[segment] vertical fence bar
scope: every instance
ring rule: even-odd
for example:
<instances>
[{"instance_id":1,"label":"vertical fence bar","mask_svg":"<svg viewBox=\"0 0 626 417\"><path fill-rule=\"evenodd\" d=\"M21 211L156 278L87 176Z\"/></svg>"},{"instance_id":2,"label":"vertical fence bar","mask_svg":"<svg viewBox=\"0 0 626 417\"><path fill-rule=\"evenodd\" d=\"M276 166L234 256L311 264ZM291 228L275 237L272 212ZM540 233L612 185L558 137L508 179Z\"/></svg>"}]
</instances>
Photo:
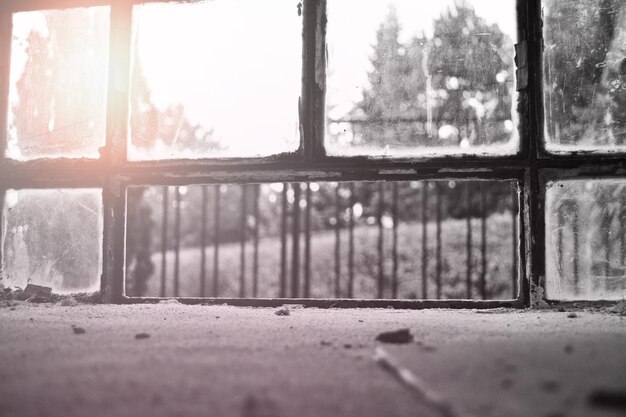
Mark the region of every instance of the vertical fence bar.
<instances>
[{"instance_id":1,"label":"vertical fence bar","mask_svg":"<svg viewBox=\"0 0 626 417\"><path fill-rule=\"evenodd\" d=\"M392 298L395 299L398 295L398 209L399 191L397 182L393 182L392 213L393 228L392 241Z\"/></svg>"},{"instance_id":2,"label":"vertical fence bar","mask_svg":"<svg viewBox=\"0 0 626 417\"><path fill-rule=\"evenodd\" d=\"M307 183L306 193L305 198L306 202L305 213L305 237L304 282L304 298L310 298L310 285L311 263L310 265L311 257L311 206L312 202L311 189L311 183Z\"/></svg>"},{"instance_id":3,"label":"vertical fence bar","mask_svg":"<svg viewBox=\"0 0 626 417\"><path fill-rule=\"evenodd\" d=\"M253 257L253 297L258 297L258 284L259 262L259 230L260 226L259 211L260 189L260 184L255 184L254 189L254 202L253 211L254 221L253 238L254 242Z\"/></svg>"},{"instance_id":4,"label":"vertical fence bar","mask_svg":"<svg viewBox=\"0 0 626 417\"><path fill-rule=\"evenodd\" d=\"M208 189L206 185L202 185L202 190L201 213L201 228L200 232L201 248L200 277L200 296L205 298L206 294L206 256L207 234L207 215L208 193Z\"/></svg>"},{"instance_id":5,"label":"vertical fence bar","mask_svg":"<svg viewBox=\"0 0 626 417\"><path fill-rule=\"evenodd\" d=\"M220 221L221 223L221 206L220 202L221 196L221 185L214 185L214 238L213 247L214 251L213 256L213 283L212 294L215 298L219 296L219 249L221 238Z\"/></svg>"},{"instance_id":6,"label":"vertical fence bar","mask_svg":"<svg viewBox=\"0 0 626 417\"><path fill-rule=\"evenodd\" d=\"M177 297L179 296L180 288L180 239L181 203L181 198L180 187L176 187L175 190L176 207L175 214L175 256L174 263L175 261L174 274L174 296Z\"/></svg>"},{"instance_id":7,"label":"vertical fence bar","mask_svg":"<svg viewBox=\"0 0 626 417\"><path fill-rule=\"evenodd\" d=\"M354 222L355 189L355 183L350 181L349 188L350 193L349 206L349 234L348 263L348 298L353 298L354 294Z\"/></svg>"},{"instance_id":8,"label":"vertical fence bar","mask_svg":"<svg viewBox=\"0 0 626 417\"><path fill-rule=\"evenodd\" d=\"M518 216L517 197L516 193L512 193L512 207L511 211L512 215L511 222L512 220L512 266L511 270L512 280L512 291L513 299L517 299L518 295L518 247L519 243L518 238Z\"/></svg>"},{"instance_id":9,"label":"vertical fence bar","mask_svg":"<svg viewBox=\"0 0 626 417\"><path fill-rule=\"evenodd\" d=\"M0 187L0 280L4 279L4 244L6 236L6 231L5 220L6 222L4 211L5 200L6 190Z\"/></svg>"},{"instance_id":10,"label":"vertical fence bar","mask_svg":"<svg viewBox=\"0 0 626 417\"><path fill-rule=\"evenodd\" d=\"M291 296L295 298L299 297L300 289L300 212L301 192L300 183L293 183L292 186L294 193L293 213L292 222L292 237L292 272L291 276L292 280L291 287Z\"/></svg>"},{"instance_id":11,"label":"vertical fence bar","mask_svg":"<svg viewBox=\"0 0 626 417\"><path fill-rule=\"evenodd\" d=\"M167 276L166 272L167 264L168 236L167 229L168 229L169 195L169 190L168 186L163 186L162 191L162 219L161 242L161 280L160 297L166 297L166 280Z\"/></svg>"},{"instance_id":12,"label":"vertical fence bar","mask_svg":"<svg viewBox=\"0 0 626 417\"><path fill-rule=\"evenodd\" d=\"M578 294L579 288L578 286L579 282L579 256L578 258L579 250L578 222L578 205L575 200L572 208L573 216L573 243L574 247L573 266L574 271L573 272L575 290L575 294ZM622 234L622 240L624 237Z\"/></svg>"},{"instance_id":13,"label":"vertical fence bar","mask_svg":"<svg viewBox=\"0 0 626 417\"><path fill-rule=\"evenodd\" d=\"M341 183L337 183L335 191L335 237L334 260L335 273L334 290L335 297L339 298L341 290L340 283L341 275L340 250L341 214L341 210L340 191Z\"/></svg>"},{"instance_id":14,"label":"vertical fence bar","mask_svg":"<svg viewBox=\"0 0 626 417\"><path fill-rule=\"evenodd\" d=\"M471 212L471 182L465 182L465 199L466 221L466 299L472 299L472 235Z\"/></svg>"},{"instance_id":15,"label":"vertical fence bar","mask_svg":"<svg viewBox=\"0 0 626 417\"><path fill-rule=\"evenodd\" d=\"M428 219L428 206L427 202L428 198L428 190L429 182L424 180L422 188L423 192L422 195L422 211L421 215L422 235L422 257L421 261L422 289L422 299L428 299L428 279L427 275L428 263L427 231Z\"/></svg>"},{"instance_id":16,"label":"vertical fence bar","mask_svg":"<svg viewBox=\"0 0 626 417\"><path fill-rule=\"evenodd\" d=\"M563 230L565 221L563 212L565 208L565 204L561 204L557 210L557 253L557 268L560 275L563 270L563 254L564 250L563 246Z\"/></svg>"},{"instance_id":17,"label":"vertical fence bar","mask_svg":"<svg viewBox=\"0 0 626 417\"><path fill-rule=\"evenodd\" d=\"M241 187L241 204L240 227L240 268L239 297L244 298L246 293L245 289L246 263L246 258L245 254L247 233L247 184L243 184Z\"/></svg>"},{"instance_id":18,"label":"vertical fence bar","mask_svg":"<svg viewBox=\"0 0 626 417\"><path fill-rule=\"evenodd\" d=\"M600 225L600 229L602 246L604 250L604 257L603 261L602 270L604 280L605 290L606 288L607 282L609 275L611 244L610 236L612 219L612 214L606 208L601 216ZM603 203L606 204L609 202L605 200Z\"/></svg>"},{"instance_id":19,"label":"vertical fence bar","mask_svg":"<svg viewBox=\"0 0 626 417\"><path fill-rule=\"evenodd\" d=\"M619 261L621 266L624 266L626 259L626 190L621 192L620 197L619 224L619 232L620 254Z\"/></svg>"},{"instance_id":20,"label":"vertical fence bar","mask_svg":"<svg viewBox=\"0 0 626 417\"><path fill-rule=\"evenodd\" d=\"M480 284L480 294L482 299L484 300L487 298L486 289L487 258L486 257L487 240L486 225L486 213L487 209L486 204L486 199L485 186L483 182L481 182L479 188L480 186L480 203L481 225L481 272L479 286Z\"/></svg>"},{"instance_id":21,"label":"vertical fence bar","mask_svg":"<svg viewBox=\"0 0 626 417\"><path fill-rule=\"evenodd\" d=\"M384 293L384 254L383 250L384 240L383 215L384 209L384 183L380 180L378 183L378 205L377 209L378 237L378 242L377 246L378 252L378 280L377 297L382 300Z\"/></svg>"},{"instance_id":22,"label":"vertical fence bar","mask_svg":"<svg viewBox=\"0 0 626 417\"><path fill-rule=\"evenodd\" d=\"M287 218L288 214L287 212L288 208L287 191L288 184L283 182L282 197L281 226L281 263L280 272L279 295L280 298L286 298L287 263Z\"/></svg>"},{"instance_id":23,"label":"vertical fence bar","mask_svg":"<svg viewBox=\"0 0 626 417\"><path fill-rule=\"evenodd\" d=\"M442 198L441 193L441 188L439 183L435 181L436 203L436 298L441 300L442 290L442 254L441 233L442 211L441 202Z\"/></svg>"}]
</instances>

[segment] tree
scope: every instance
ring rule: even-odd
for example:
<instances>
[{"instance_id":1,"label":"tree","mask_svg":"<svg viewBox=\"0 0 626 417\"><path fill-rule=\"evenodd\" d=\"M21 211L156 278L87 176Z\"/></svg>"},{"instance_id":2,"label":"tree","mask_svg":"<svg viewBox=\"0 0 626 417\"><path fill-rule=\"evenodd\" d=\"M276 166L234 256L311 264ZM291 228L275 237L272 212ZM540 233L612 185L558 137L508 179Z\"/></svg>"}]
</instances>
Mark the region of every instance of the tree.
<instances>
[{"instance_id":1,"label":"tree","mask_svg":"<svg viewBox=\"0 0 626 417\"><path fill-rule=\"evenodd\" d=\"M620 65L626 54L624 43L626 39L626 11L621 0L586 0L564 1L548 0L545 5L547 10L544 26L546 40L544 62L546 120L549 138L555 143L572 144L624 144L626 139L626 83Z\"/></svg>"},{"instance_id":2,"label":"tree","mask_svg":"<svg viewBox=\"0 0 626 417\"><path fill-rule=\"evenodd\" d=\"M433 89L438 92L438 99L434 111L437 126L452 125L459 133L458 140L466 139L469 145L478 145L507 142L512 134L506 128L505 121L511 120L512 92L507 82L512 76L512 42L496 24L489 25L478 15L470 4L464 1L457 1L455 5L434 22L434 31L429 56L429 69L433 77Z\"/></svg>"},{"instance_id":3,"label":"tree","mask_svg":"<svg viewBox=\"0 0 626 417\"><path fill-rule=\"evenodd\" d=\"M363 89L363 98L350 113L349 118L356 121L353 128L359 144L373 147L416 148L434 146L471 146L507 143L511 137L513 93L512 84L513 45L511 39L495 24L489 25L478 15L470 4L464 1L459 1L434 21L432 39L419 33L403 44L399 39L401 29L395 9L391 7L387 16L378 29L371 59L372 68L368 75L369 86ZM510 208L510 186L489 187L489 211ZM438 187L458 217L466 215L464 204L458 204L463 194L453 187ZM478 213L480 195L473 192L470 213ZM416 193L403 185L399 195ZM369 195L361 186L358 195ZM407 206L407 213L414 211Z\"/></svg>"}]
</instances>

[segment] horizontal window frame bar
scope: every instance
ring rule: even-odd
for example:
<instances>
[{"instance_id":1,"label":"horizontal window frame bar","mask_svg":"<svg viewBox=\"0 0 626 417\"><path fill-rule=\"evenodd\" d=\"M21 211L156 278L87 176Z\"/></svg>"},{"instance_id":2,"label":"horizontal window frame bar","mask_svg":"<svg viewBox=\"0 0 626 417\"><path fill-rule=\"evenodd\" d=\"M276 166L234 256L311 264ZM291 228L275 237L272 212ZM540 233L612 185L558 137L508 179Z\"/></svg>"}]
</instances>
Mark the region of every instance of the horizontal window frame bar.
<instances>
[{"instance_id":1,"label":"horizontal window frame bar","mask_svg":"<svg viewBox=\"0 0 626 417\"><path fill-rule=\"evenodd\" d=\"M231 306L264 307L276 308L286 305L301 305L307 308L381 308L410 309L414 310L438 308L471 309L516 308L523 308L521 300L468 300L456 299L440 300L430 299L424 300L402 299L355 299L297 298L233 298L167 297L163 298L155 297L131 297L123 296L120 303L133 304L154 304L164 300L174 299L183 304L199 305L197 304L216 305L226 304Z\"/></svg>"},{"instance_id":2,"label":"horizontal window frame bar","mask_svg":"<svg viewBox=\"0 0 626 417\"><path fill-rule=\"evenodd\" d=\"M75 184L103 182L104 178L114 176L148 178L152 181L164 181L173 178L178 181L186 178L192 181L203 178L226 182L246 182L254 175L258 175L268 181L273 177L278 181L297 181L301 179L318 179L345 178L365 179L385 175L419 176L428 178L445 177L501 178L505 176L519 178L519 172L525 169L534 169L544 172L562 172L568 175L623 175L626 171L626 159L622 158L615 159L603 158L596 159L582 158L559 160L502 160L480 161L454 161L444 164L439 161L415 162L399 162L389 163L385 161L374 162L346 160L323 163L314 162L274 161L265 161L253 164L224 164L206 165L197 163L162 165L157 170L153 167L131 164L127 164L123 167L115 167L103 160L89 160L51 159L19 162L8 160L0 160L0 186L10 187L14 184L33 182L43 182Z\"/></svg>"}]
</instances>

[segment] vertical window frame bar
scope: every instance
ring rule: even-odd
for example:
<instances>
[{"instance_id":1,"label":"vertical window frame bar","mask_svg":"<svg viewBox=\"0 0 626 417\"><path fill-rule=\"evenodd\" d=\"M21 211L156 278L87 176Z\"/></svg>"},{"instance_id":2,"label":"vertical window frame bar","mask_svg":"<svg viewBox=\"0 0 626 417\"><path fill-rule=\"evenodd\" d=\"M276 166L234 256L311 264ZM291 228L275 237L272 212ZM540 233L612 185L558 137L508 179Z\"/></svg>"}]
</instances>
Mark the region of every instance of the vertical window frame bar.
<instances>
[{"instance_id":1,"label":"vertical window frame bar","mask_svg":"<svg viewBox=\"0 0 626 417\"><path fill-rule=\"evenodd\" d=\"M99 158L104 159L105 166L114 169L126 161L126 144L129 130L130 110L130 82L132 31L132 3L120 0L110 3L109 56L106 117L106 144ZM101 297L106 302L121 302L125 294L125 243L126 221L126 188L120 179L114 176L107 176L105 182L103 197L104 216L103 225L103 273L101 285Z\"/></svg>"}]
</instances>

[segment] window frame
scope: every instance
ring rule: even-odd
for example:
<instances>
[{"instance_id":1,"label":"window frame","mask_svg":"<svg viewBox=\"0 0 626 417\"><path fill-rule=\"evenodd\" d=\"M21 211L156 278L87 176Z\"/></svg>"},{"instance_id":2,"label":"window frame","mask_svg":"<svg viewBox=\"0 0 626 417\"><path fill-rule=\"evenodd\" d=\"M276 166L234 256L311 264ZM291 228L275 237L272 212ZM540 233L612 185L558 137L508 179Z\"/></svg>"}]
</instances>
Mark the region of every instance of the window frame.
<instances>
[{"instance_id":1,"label":"window frame","mask_svg":"<svg viewBox=\"0 0 626 417\"><path fill-rule=\"evenodd\" d=\"M300 146L296 152L258 158L220 158L191 160L127 161L127 138L129 134L132 27L132 8L136 4L169 2L161 0L0 0L0 152L0 207L4 207L4 190L12 188L59 187L78 188L82 186L101 188L103 196L103 259L101 283L101 301L112 303L137 302L155 302L156 298L130 298L124 294L126 198L127 187L141 185L184 185L221 183L394 180L516 180L519 188L518 241L518 297L513 300L443 300L271 299L183 298L188 303L223 303L253 306L277 306L289 302L320 307L376 307L419 308L440 307L463 308L522 307L538 305L535 288L542 288L545 275L545 240L544 199L546 182L565 178L594 177L626 177L625 154L573 153L569 154L551 153L545 150L544 127L541 0L516 0L518 39L515 47L520 149L513 155L446 155L436 158L357 156L329 156L324 149L325 126L326 28L326 0L303 0L302 59L302 95L299 102L300 126ZM17 161L5 158L13 12L92 6L110 6L110 17L108 86L117 86L107 89L106 142L98 159L80 159L64 158ZM194 0L177 0L188 4Z\"/></svg>"}]
</instances>

